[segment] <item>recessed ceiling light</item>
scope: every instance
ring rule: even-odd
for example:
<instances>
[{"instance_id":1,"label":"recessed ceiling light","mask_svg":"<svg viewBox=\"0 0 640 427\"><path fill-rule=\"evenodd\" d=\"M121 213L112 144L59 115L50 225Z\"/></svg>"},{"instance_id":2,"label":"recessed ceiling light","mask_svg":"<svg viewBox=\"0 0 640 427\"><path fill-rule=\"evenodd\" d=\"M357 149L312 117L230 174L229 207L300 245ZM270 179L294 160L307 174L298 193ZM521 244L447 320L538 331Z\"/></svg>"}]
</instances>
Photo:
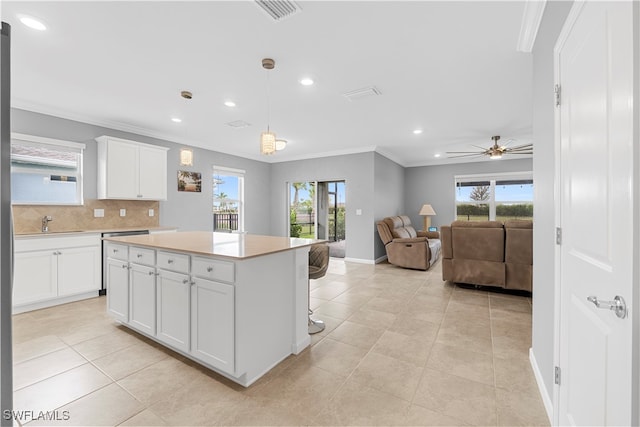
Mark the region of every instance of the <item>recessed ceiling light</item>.
<instances>
[{"instance_id":1,"label":"recessed ceiling light","mask_svg":"<svg viewBox=\"0 0 640 427\"><path fill-rule=\"evenodd\" d=\"M442 157L441 156L441 154L438 153L433 156L436 158Z\"/></svg>"},{"instance_id":2,"label":"recessed ceiling light","mask_svg":"<svg viewBox=\"0 0 640 427\"><path fill-rule=\"evenodd\" d=\"M40 31L45 31L47 28L45 24L41 21L33 17L26 15L19 15L19 20L26 26L32 29Z\"/></svg>"},{"instance_id":3,"label":"recessed ceiling light","mask_svg":"<svg viewBox=\"0 0 640 427\"><path fill-rule=\"evenodd\" d=\"M230 107L235 107L236 105L236 103L232 101L225 101L224 104L225 106Z\"/></svg>"},{"instance_id":4,"label":"recessed ceiling light","mask_svg":"<svg viewBox=\"0 0 640 427\"><path fill-rule=\"evenodd\" d=\"M308 78L302 78L300 81L301 84L305 86L309 86L314 84L314 83L313 79L306 77Z\"/></svg>"},{"instance_id":5,"label":"recessed ceiling light","mask_svg":"<svg viewBox=\"0 0 640 427\"><path fill-rule=\"evenodd\" d=\"M182 119L175 117L171 118L172 121L176 123L181 123L182 121Z\"/></svg>"},{"instance_id":6,"label":"recessed ceiling light","mask_svg":"<svg viewBox=\"0 0 640 427\"><path fill-rule=\"evenodd\" d=\"M416 129L412 132L417 135L423 133L423 130L419 129Z\"/></svg>"}]
</instances>

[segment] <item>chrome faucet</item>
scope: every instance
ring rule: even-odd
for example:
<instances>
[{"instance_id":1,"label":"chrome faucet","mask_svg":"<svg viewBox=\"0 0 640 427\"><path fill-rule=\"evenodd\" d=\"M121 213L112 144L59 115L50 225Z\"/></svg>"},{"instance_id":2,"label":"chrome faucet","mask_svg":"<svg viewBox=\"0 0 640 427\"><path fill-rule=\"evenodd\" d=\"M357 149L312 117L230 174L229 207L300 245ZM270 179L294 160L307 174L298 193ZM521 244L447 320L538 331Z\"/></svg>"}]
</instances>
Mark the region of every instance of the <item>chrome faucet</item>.
<instances>
[{"instance_id":1,"label":"chrome faucet","mask_svg":"<svg viewBox=\"0 0 640 427\"><path fill-rule=\"evenodd\" d=\"M49 231L48 223L53 220L51 216L44 216L42 219L42 232L45 233Z\"/></svg>"}]
</instances>

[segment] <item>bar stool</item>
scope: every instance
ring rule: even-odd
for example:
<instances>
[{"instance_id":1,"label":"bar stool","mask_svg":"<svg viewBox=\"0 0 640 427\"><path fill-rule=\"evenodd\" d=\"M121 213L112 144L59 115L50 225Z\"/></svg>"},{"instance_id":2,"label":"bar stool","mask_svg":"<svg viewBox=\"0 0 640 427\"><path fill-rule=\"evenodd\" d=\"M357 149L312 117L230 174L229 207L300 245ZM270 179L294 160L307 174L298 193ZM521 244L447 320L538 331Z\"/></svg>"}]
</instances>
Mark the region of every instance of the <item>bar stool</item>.
<instances>
[{"instance_id":1,"label":"bar stool","mask_svg":"<svg viewBox=\"0 0 640 427\"><path fill-rule=\"evenodd\" d=\"M309 258L309 309L308 332L310 334L319 333L325 329L325 323L320 320L311 319L313 312L310 308L310 279L319 279L325 275L329 264L329 246L325 243L310 245Z\"/></svg>"}]
</instances>

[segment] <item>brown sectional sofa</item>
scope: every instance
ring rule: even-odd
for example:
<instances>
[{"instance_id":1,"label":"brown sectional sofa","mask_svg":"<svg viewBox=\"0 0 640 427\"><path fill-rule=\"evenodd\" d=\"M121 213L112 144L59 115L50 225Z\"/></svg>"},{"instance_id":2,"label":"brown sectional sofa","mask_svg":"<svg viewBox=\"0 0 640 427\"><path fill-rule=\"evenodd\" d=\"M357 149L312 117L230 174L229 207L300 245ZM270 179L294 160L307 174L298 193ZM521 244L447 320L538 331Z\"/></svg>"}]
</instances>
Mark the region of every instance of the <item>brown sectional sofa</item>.
<instances>
[{"instance_id":1,"label":"brown sectional sofa","mask_svg":"<svg viewBox=\"0 0 640 427\"><path fill-rule=\"evenodd\" d=\"M402 267L412 269L427 270L438 259L441 245L440 240L440 234L436 232L415 231L408 216L403 215L384 218L382 221L377 222L377 229L380 237L385 247L389 263Z\"/></svg>"},{"instance_id":2,"label":"brown sectional sofa","mask_svg":"<svg viewBox=\"0 0 640 427\"><path fill-rule=\"evenodd\" d=\"M442 251L443 255L442 274L443 279L459 283L494 286L510 289L532 291L532 222L523 220L508 220L503 223L495 221L455 221L449 226L441 226Z\"/></svg>"}]
</instances>

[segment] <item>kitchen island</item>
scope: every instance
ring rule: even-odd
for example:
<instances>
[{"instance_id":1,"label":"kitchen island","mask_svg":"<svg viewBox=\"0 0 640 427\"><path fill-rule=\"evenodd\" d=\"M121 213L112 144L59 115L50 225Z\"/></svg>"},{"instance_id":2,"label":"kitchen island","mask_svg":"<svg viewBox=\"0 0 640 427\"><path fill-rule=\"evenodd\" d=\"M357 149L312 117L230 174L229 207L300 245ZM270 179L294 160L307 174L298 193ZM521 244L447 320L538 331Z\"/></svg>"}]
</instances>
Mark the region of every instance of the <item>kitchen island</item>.
<instances>
[{"instance_id":1,"label":"kitchen island","mask_svg":"<svg viewBox=\"0 0 640 427\"><path fill-rule=\"evenodd\" d=\"M183 355L246 387L250 385L289 355L297 354L309 345L308 324L308 247L320 240L229 233L189 232L174 233L105 238L107 254L106 266L108 287L108 312L114 319Z\"/></svg>"}]
</instances>

